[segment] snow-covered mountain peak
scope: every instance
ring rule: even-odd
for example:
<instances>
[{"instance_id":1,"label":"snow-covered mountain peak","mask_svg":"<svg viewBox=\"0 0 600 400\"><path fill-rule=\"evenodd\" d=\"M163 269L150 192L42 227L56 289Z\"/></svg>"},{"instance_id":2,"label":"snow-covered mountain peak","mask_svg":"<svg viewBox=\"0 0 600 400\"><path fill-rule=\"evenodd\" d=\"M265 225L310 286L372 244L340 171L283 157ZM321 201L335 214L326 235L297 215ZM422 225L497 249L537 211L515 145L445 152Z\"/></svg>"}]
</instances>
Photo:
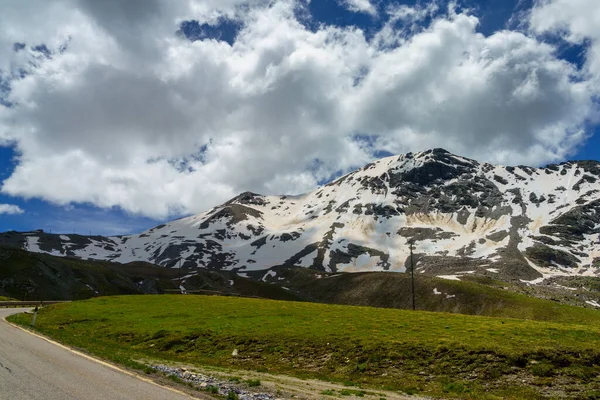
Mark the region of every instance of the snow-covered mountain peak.
<instances>
[{"instance_id":1,"label":"snow-covered mountain peak","mask_svg":"<svg viewBox=\"0 0 600 400\"><path fill-rule=\"evenodd\" d=\"M591 161L568 162L543 168L495 166L452 154L441 148L380 159L311 192L296 196L268 196L246 192L206 212L161 225L137 235L104 238L34 233L4 235L4 242L17 242L31 250L90 258L109 259L121 262L142 260L173 268L181 260L185 268L232 269L241 274L262 274L282 266L299 266L331 271L405 270L409 252L408 241L415 240L419 272L440 275L469 271L473 273L498 274L507 279L534 281L555 275L600 275L600 252L598 244L600 227L600 163Z\"/></svg>"}]
</instances>

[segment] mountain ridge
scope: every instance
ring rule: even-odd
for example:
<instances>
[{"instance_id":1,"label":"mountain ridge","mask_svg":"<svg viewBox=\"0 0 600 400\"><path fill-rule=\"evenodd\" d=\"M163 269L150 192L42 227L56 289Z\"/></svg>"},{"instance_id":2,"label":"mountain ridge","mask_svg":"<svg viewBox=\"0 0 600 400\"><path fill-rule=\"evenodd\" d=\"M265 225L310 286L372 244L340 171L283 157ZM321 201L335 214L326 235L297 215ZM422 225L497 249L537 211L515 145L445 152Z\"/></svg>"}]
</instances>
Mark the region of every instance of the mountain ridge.
<instances>
[{"instance_id":1,"label":"mountain ridge","mask_svg":"<svg viewBox=\"0 0 600 400\"><path fill-rule=\"evenodd\" d=\"M42 232L7 232L0 235L0 243L51 254L122 262L145 261L168 267L176 267L180 261L184 269L231 270L241 275L262 278L276 274L278 268L300 266L328 272L405 271L409 254L408 241L414 239L418 273L457 279L466 273L535 284L554 276L600 276L600 252L597 245L600 233L600 163L593 161L569 161L540 168L521 166L496 166L452 154L442 148L383 158L345 175L311 192L295 196L265 196L250 192L245 192L205 212L157 226L138 235L105 237L101 236L53 235Z\"/></svg>"}]
</instances>

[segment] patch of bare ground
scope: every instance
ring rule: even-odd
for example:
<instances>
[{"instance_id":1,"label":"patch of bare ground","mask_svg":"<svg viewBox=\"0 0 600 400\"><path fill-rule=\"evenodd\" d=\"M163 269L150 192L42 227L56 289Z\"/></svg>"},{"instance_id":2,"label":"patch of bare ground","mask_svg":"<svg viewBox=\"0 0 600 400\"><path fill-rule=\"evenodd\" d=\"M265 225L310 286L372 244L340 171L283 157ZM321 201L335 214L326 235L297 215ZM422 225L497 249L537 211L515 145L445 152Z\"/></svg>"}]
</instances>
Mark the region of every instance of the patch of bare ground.
<instances>
[{"instance_id":1,"label":"patch of bare ground","mask_svg":"<svg viewBox=\"0 0 600 400\"><path fill-rule=\"evenodd\" d=\"M304 379L283 375L244 370L217 368L178 363L164 363L164 360L138 360L138 362L151 366L160 363L165 364L173 368L188 371L195 374L200 374L211 377L228 385L235 386L246 391L257 393L265 393L279 399L318 400L347 397L347 398L358 397L365 399L384 400L425 400L433 397L409 395L390 390L366 388L356 386L352 383L342 384L313 379ZM198 393L197 389L183 383L177 383L167 378L163 374L153 373L152 376L157 378L161 383L165 383L171 386L183 387L187 393L194 395ZM248 382L260 382L260 385L253 387L248 385ZM202 390L207 386L198 386ZM206 399L207 394L202 393Z\"/></svg>"}]
</instances>

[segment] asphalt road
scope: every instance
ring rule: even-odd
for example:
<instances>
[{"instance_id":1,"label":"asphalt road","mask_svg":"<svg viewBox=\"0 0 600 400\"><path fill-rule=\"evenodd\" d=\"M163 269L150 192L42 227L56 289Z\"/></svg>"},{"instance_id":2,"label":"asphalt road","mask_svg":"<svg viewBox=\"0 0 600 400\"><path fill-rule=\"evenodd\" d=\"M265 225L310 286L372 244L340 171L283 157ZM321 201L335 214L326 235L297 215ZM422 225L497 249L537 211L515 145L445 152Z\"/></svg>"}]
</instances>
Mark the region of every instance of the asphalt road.
<instances>
[{"instance_id":1,"label":"asphalt road","mask_svg":"<svg viewBox=\"0 0 600 400\"><path fill-rule=\"evenodd\" d=\"M0 399L23 400L67 400L71 399L92 400L130 400L134 399L147 400L176 400L191 399L192 397L165 388L97 362L26 332L7 323L3 318L15 313L26 311L28 309L0 309Z\"/></svg>"}]
</instances>

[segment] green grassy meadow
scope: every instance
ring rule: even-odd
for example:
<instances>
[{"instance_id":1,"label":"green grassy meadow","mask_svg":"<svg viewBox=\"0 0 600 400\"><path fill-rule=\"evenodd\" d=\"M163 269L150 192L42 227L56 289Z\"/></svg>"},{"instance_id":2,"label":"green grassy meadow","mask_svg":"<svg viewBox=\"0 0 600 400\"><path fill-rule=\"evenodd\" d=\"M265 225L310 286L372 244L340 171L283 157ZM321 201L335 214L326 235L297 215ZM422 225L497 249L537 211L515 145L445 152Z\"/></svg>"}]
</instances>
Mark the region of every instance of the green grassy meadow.
<instances>
[{"instance_id":1,"label":"green grassy meadow","mask_svg":"<svg viewBox=\"0 0 600 400\"><path fill-rule=\"evenodd\" d=\"M136 367L139 360L164 360L193 364L281 373L305 378L312 377L367 388L377 388L447 398L467 398L480 399L561 397L572 394L577 398L598 398L600 391L600 311L548 303L552 308L540 314L544 321L364 307L213 296L147 295L104 297L43 308L37 319L37 329L48 336L106 359ZM15 315L8 320L25 325L29 324L31 315ZM235 348L240 353L236 358L231 355ZM548 321L548 313L552 313L554 321ZM533 310L527 317L536 318Z\"/></svg>"}]
</instances>

